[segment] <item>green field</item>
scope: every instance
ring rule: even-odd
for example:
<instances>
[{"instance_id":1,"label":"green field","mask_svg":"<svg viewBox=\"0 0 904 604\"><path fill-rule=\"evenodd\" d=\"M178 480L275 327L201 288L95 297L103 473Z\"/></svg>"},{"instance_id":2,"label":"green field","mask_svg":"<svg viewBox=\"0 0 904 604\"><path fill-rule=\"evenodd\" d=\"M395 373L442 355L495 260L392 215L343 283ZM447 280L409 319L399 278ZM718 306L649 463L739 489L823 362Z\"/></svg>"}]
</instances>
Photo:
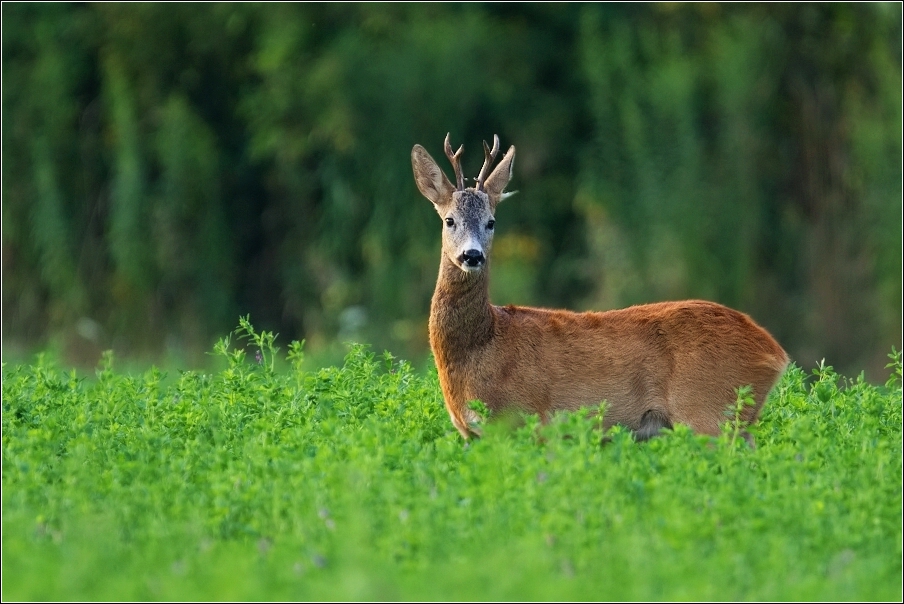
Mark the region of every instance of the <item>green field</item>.
<instances>
[{"instance_id":1,"label":"green field","mask_svg":"<svg viewBox=\"0 0 904 604\"><path fill-rule=\"evenodd\" d=\"M150 370L138 376L119 373L110 354L93 377L80 376L44 360L2 368L2 596L4 600L434 599L751 600L901 600L902 592L902 369L900 352L891 354L890 377L884 387L839 376L827 365L806 372L793 364L775 389L754 432L759 446L751 451L730 422L719 439L697 436L682 428L641 445L617 427L602 447L596 421L577 414L562 415L542 428L533 416L520 424L490 422L482 439L466 446L449 421L434 372L421 374L402 361L353 345L342 366L304 372L301 345L293 342L285 359L274 348L272 334L256 334L245 321L232 340L215 346L222 370L209 373Z\"/></svg>"}]
</instances>

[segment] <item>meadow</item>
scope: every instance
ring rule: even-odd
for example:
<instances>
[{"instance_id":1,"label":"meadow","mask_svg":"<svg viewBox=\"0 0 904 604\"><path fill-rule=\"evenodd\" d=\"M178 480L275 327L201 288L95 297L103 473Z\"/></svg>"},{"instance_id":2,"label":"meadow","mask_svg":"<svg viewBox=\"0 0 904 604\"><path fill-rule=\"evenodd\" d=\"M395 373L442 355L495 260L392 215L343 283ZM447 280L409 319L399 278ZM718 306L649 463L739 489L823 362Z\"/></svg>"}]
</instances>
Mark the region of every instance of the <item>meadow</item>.
<instances>
[{"instance_id":1,"label":"meadow","mask_svg":"<svg viewBox=\"0 0 904 604\"><path fill-rule=\"evenodd\" d=\"M352 344L342 366L306 370L302 343L292 341L284 357L271 332L257 332L245 318L235 333L216 344L217 370L125 373L107 352L94 376L84 376L39 356L30 364L2 365L2 596L4 600L420 600L900 600L902 596L902 366L900 353L893 351L885 385L841 376L825 363L806 370L793 364L771 394L754 432L758 448L750 449L739 434L743 426L728 420L719 439L696 435L683 427L641 444L616 426L602 445L598 421L580 413L558 415L545 427L534 417L488 423L483 439L465 444L447 418L435 371L417 371L404 361Z\"/></svg>"}]
</instances>

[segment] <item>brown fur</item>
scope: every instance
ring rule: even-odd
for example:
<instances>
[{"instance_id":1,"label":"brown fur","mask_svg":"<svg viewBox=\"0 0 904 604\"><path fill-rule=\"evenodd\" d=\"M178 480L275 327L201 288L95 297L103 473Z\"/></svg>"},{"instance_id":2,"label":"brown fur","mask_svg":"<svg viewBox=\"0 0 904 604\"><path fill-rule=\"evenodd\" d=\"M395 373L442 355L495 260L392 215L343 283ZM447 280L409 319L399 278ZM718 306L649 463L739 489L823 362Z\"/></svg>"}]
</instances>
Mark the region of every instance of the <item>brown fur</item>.
<instances>
[{"instance_id":1,"label":"brown fur","mask_svg":"<svg viewBox=\"0 0 904 604\"><path fill-rule=\"evenodd\" d=\"M457 250L448 249L446 237L429 319L430 342L447 408L453 423L465 439L480 433L474 425L479 418L468 407L469 400L481 400L491 411L514 408L539 415L544 422L556 410L572 410L608 401L603 425L623 424L644 439L678 422L704 434L716 435L736 397L735 388L750 384L755 405L744 409L742 420L755 423L766 397L788 364L788 355L770 335L745 314L712 302L695 300L657 303L604 312L576 312L516 306L491 306L488 295L490 237L486 243L487 259L481 270L466 272L455 261ZM432 186L418 176L429 171L423 164L427 152L417 145L413 153L417 184L442 214L462 199L441 181L446 177L430 174ZM508 178L485 196L488 211L493 212ZM510 174L514 146L503 160ZM464 191L473 199L474 189Z\"/></svg>"}]
</instances>

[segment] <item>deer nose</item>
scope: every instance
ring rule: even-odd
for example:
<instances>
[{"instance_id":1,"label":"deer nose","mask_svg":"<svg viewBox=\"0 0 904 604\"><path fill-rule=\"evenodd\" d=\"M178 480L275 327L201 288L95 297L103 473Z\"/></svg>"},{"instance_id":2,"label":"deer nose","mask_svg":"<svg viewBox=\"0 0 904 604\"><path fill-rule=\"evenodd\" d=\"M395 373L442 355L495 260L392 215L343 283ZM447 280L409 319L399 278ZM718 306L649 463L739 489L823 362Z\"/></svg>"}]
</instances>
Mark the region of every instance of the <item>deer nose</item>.
<instances>
[{"instance_id":1,"label":"deer nose","mask_svg":"<svg viewBox=\"0 0 904 604\"><path fill-rule=\"evenodd\" d=\"M485 262L485 258L482 252L476 249L472 249L464 252L459 258L460 262L470 267L477 267L481 265Z\"/></svg>"}]
</instances>

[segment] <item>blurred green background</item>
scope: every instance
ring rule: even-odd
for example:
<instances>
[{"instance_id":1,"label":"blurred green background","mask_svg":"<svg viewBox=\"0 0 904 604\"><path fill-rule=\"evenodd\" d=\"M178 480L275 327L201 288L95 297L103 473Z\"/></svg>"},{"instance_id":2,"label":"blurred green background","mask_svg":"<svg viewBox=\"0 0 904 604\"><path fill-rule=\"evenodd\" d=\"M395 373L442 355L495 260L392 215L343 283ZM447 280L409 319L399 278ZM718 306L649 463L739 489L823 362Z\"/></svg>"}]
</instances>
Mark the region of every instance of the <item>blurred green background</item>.
<instances>
[{"instance_id":1,"label":"blurred green background","mask_svg":"<svg viewBox=\"0 0 904 604\"><path fill-rule=\"evenodd\" d=\"M365 341L416 362L427 362L426 320L439 260L440 220L413 183L409 153L417 142L441 160L444 135L465 146L464 168L473 177L483 160L479 142L498 132L503 148L518 146L512 188L522 192L499 207L492 281L493 301L600 310L665 299L707 298L744 310L772 332L800 365L809 366L823 357L841 372L883 379L890 346L902 347L902 14L900 3L857 4L55 4L2 4L2 331L4 358L49 348L74 365L94 366L104 348L134 359L202 364L215 339L230 331L246 312L257 328L279 331L281 343L306 337L308 353L330 360L345 340Z\"/></svg>"}]
</instances>

